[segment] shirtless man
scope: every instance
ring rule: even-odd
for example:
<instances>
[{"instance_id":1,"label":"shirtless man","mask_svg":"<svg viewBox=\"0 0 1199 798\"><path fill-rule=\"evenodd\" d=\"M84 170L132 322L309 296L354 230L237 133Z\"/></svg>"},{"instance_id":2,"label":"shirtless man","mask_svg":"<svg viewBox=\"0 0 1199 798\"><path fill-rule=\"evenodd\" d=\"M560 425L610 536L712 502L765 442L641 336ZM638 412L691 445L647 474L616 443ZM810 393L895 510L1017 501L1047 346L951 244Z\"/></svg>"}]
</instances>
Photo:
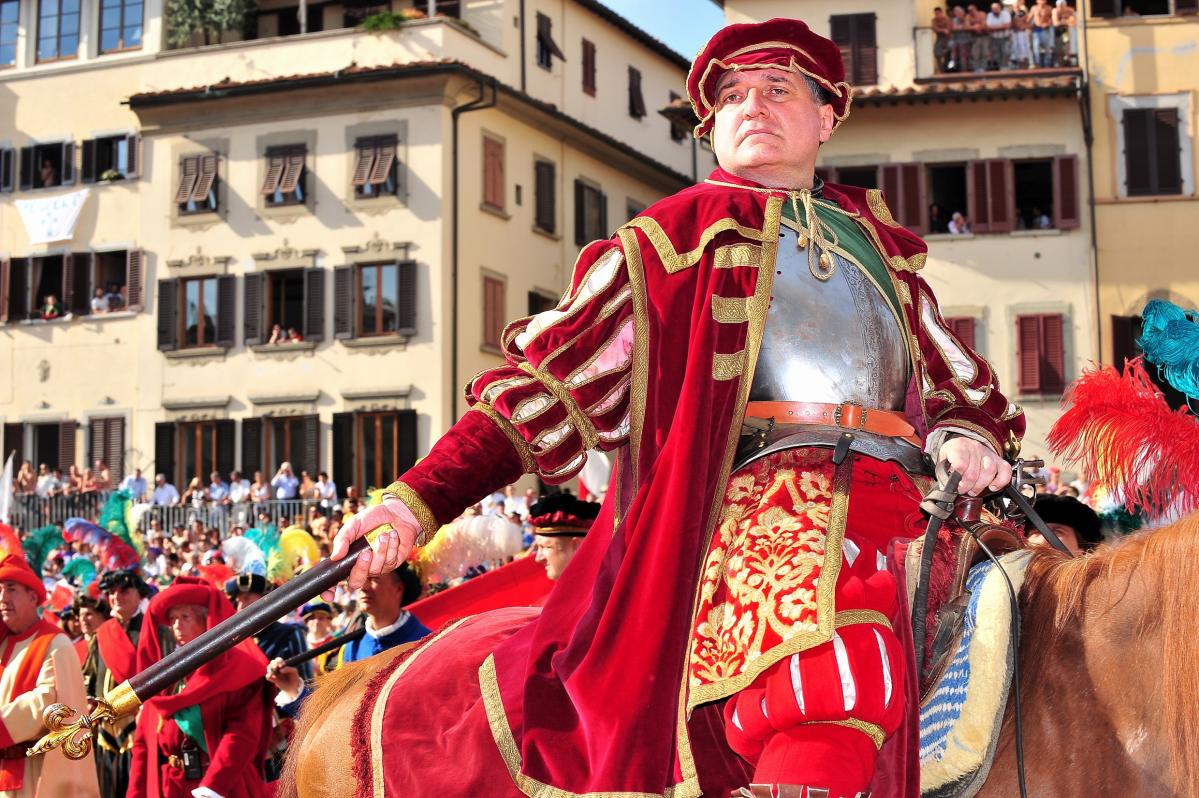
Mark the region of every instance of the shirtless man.
<instances>
[{"instance_id":1,"label":"shirtless man","mask_svg":"<svg viewBox=\"0 0 1199 798\"><path fill-rule=\"evenodd\" d=\"M1053 10L1048 4L1047 0L1037 0L1031 10L1033 66L1043 68L1052 67L1054 38L1053 29Z\"/></svg>"},{"instance_id":2,"label":"shirtless man","mask_svg":"<svg viewBox=\"0 0 1199 798\"><path fill-rule=\"evenodd\" d=\"M1072 66L1077 64L1078 48L1076 31L1077 19L1075 9L1068 4L1067 0L1057 0L1056 5L1052 12L1052 20L1056 35L1056 56L1058 63L1064 66Z\"/></svg>"}]
</instances>

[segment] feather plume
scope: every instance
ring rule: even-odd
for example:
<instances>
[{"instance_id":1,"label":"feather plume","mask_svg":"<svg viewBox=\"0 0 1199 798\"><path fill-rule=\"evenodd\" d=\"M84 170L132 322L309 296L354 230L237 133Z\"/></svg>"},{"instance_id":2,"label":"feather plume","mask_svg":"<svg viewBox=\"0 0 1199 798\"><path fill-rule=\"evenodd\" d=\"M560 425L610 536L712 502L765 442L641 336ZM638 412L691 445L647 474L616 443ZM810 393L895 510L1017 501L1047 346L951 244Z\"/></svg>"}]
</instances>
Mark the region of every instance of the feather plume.
<instances>
[{"instance_id":1,"label":"feather plume","mask_svg":"<svg viewBox=\"0 0 1199 798\"><path fill-rule=\"evenodd\" d=\"M1144 352L1146 360L1156 365L1163 380L1192 399L1199 399L1199 319L1195 311L1186 311L1178 306L1164 300L1150 300L1142 313L1143 323L1142 334L1137 343Z\"/></svg>"},{"instance_id":2,"label":"feather plume","mask_svg":"<svg viewBox=\"0 0 1199 798\"><path fill-rule=\"evenodd\" d=\"M62 545L63 539L60 529L55 525L50 524L36 529L27 535L22 543L26 559L35 573L40 574L46 558L50 551Z\"/></svg>"},{"instance_id":3,"label":"feather plume","mask_svg":"<svg viewBox=\"0 0 1199 798\"><path fill-rule=\"evenodd\" d=\"M130 523L131 519L130 510L133 502L130 494L126 491L119 490L112 493L101 510L99 518L99 526L117 537L137 552L139 556L144 556L146 548L144 537L136 527Z\"/></svg>"},{"instance_id":4,"label":"feather plume","mask_svg":"<svg viewBox=\"0 0 1199 798\"><path fill-rule=\"evenodd\" d=\"M315 540L303 527L291 526L280 534L276 548L269 554L267 564L267 577L278 585L288 581L300 568L310 566L320 559L319 548Z\"/></svg>"},{"instance_id":5,"label":"feather plume","mask_svg":"<svg viewBox=\"0 0 1199 798\"><path fill-rule=\"evenodd\" d=\"M521 552L523 539L522 528L498 515L463 517L441 528L434 537L417 555L418 569L425 583L446 582L463 577L469 569L480 566L488 568Z\"/></svg>"},{"instance_id":6,"label":"feather plume","mask_svg":"<svg viewBox=\"0 0 1199 798\"><path fill-rule=\"evenodd\" d=\"M227 565L237 574L250 573L266 577L266 559L262 551L256 543L245 536L236 536L228 539L221 544L221 549Z\"/></svg>"},{"instance_id":7,"label":"feather plume","mask_svg":"<svg viewBox=\"0 0 1199 798\"><path fill-rule=\"evenodd\" d=\"M136 551L123 540L94 523L81 518L68 518L64 524L64 539L88 543L96 555L97 564L101 570L116 570L139 567L140 559Z\"/></svg>"},{"instance_id":8,"label":"feather plume","mask_svg":"<svg viewBox=\"0 0 1199 798\"><path fill-rule=\"evenodd\" d=\"M1071 388L1066 397L1070 407L1053 426L1047 438L1051 450L1066 461L1080 467L1122 499L1129 512L1139 510L1153 518L1168 513L1188 513L1199 507L1199 419L1185 409L1171 410L1138 359L1127 363L1123 374L1109 366L1085 373Z\"/></svg>"}]
</instances>

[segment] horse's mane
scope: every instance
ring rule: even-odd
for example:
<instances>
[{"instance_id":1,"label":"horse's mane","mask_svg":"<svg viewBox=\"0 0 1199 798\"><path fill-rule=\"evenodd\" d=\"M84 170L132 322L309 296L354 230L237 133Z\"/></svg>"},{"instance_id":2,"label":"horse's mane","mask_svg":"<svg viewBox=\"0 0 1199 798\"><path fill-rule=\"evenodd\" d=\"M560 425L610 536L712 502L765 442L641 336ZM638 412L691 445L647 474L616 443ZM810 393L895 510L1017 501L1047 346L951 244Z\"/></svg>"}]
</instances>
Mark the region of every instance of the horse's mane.
<instances>
[{"instance_id":1,"label":"horse's mane","mask_svg":"<svg viewBox=\"0 0 1199 798\"><path fill-rule=\"evenodd\" d=\"M1035 555L1029 563L1022 592L1023 618L1021 637L1022 686L1033 684L1062 629L1081 620L1087 588L1099 579L1122 580L1126 588L1130 587L1134 573L1144 581L1148 594L1147 607L1159 608L1160 614L1147 611L1140 626L1130 631L1140 639L1147 630L1160 628L1162 652L1161 695L1161 714L1170 751L1171 771L1185 795L1199 795L1199 714L1193 711L1194 696L1199 695L1199 639L1194 632L1195 619L1199 616L1199 513L1170 526L1133 535L1117 543L1100 547L1088 555L1070 558L1048 549Z\"/></svg>"}]
</instances>

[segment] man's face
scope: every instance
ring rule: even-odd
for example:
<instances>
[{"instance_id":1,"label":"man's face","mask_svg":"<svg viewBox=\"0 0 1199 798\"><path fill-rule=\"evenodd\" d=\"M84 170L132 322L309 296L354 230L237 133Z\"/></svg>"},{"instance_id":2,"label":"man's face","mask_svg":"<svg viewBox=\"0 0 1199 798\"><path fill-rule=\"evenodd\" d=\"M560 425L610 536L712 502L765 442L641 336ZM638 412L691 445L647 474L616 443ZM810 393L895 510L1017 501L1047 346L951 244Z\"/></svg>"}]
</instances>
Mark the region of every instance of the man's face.
<instances>
[{"instance_id":1,"label":"man's face","mask_svg":"<svg viewBox=\"0 0 1199 798\"><path fill-rule=\"evenodd\" d=\"M22 632L30 626L37 618L38 598L34 591L22 584L12 581L1 581L0 586L0 619L11 632Z\"/></svg>"},{"instance_id":2,"label":"man's face","mask_svg":"<svg viewBox=\"0 0 1199 798\"><path fill-rule=\"evenodd\" d=\"M1002 8L1000 3L997 2L992 4L991 9L993 14L997 15L1001 12Z\"/></svg>"},{"instance_id":3,"label":"man's face","mask_svg":"<svg viewBox=\"0 0 1199 798\"><path fill-rule=\"evenodd\" d=\"M362 605L365 612L374 615L388 616L399 612L402 600L402 588L397 577L391 573L387 573L374 577L368 578L362 588Z\"/></svg>"},{"instance_id":4,"label":"man's face","mask_svg":"<svg viewBox=\"0 0 1199 798\"><path fill-rule=\"evenodd\" d=\"M193 640L206 630L206 612L202 607L191 605L182 605L169 609L167 615L167 622L176 641L180 646L185 645Z\"/></svg>"},{"instance_id":5,"label":"man's face","mask_svg":"<svg viewBox=\"0 0 1199 798\"><path fill-rule=\"evenodd\" d=\"M535 557L537 561L544 564L548 578L555 581L559 579L575 553L578 547L579 538L536 535L534 539Z\"/></svg>"},{"instance_id":6,"label":"man's face","mask_svg":"<svg viewBox=\"0 0 1199 798\"><path fill-rule=\"evenodd\" d=\"M82 633L87 636L93 636L106 619L101 613L89 607L84 607L79 610L79 622Z\"/></svg>"},{"instance_id":7,"label":"man's face","mask_svg":"<svg viewBox=\"0 0 1199 798\"><path fill-rule=\"evenodd\" d=\"M133 587L122 587L109 590L107 594L109 605L113 608L113 612L125 620L132 618L135 614L140 603L141 597L137 589Z\"/></svg>"},{"instance_id":8,"label":"man's face","mask_svg":"<svg viewBox=\"0 0 1199 798\"><path fill-rule=\"evenodd\" d=\"M771 169L794 170L806 164L814 164L819 145L830 138L835 120L831 105L817 105L801 76L778 69L769 68L727 72L718 86L713 138L714 150L721 168L735 175L754 170Z\"/></svg>"},{"instance_id":9,"label":"man's face","mask_svg":"<svg viewBox=\"0 0 1199 798\"><path fill-rule=\"evenodd\" d=\"M1071 553L1076 556L1083 553L1078 541L1078 535L1073 527L1058 523L1047 522L1047 526L1052 530ZM1029 543L1034 544L1048 545L1048 541L1037 531L1028 536Z\"/></svg>"},{"instance_id":10,"label":"man's face","mask_svg":"<svg viewBox=\"0 0 1199 798\"><path fill-rule=\"evenodd\" d=\"M307 618L305 622L310 635L316 638L324 637L329 635L332 623L332 619L323 613L315 613Z\"/></svg>"},{"instance_id":11,"label":"man's face","mask_svg":"<svg viewBox=\"0 0 1199 798\"><path fill-rule=\"evenodd\" d=\"M255 602L262 598L262 594L254 592L241 592L236 595L233 602L237 611L241 611Z\"/></svg>"}]
</instances>

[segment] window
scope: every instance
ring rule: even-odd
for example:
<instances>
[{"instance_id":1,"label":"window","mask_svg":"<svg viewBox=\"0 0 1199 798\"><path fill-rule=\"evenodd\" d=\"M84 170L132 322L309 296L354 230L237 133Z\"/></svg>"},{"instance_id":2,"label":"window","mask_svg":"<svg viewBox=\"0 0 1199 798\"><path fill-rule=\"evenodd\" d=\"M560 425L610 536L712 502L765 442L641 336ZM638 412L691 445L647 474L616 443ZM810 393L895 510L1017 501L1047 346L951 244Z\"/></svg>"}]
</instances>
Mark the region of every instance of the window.
<instances>
[{"instance_id":1,"label":"window","mask_svg":"<svg viewBox=\"0 0 1199 798\"><path fill-rule=\"evenodd\" d=\"M270 417L261 419L262 444L266 455L265 460L256 461L254 470L262 470L272 475L282 463L289 462L298 478L302 471L307 471L314 479L320 469L319 448L320 430L319 417L315 415L284 417ZM245 439L245 422L243 422L243 443ZM243 451L243 467L246 459Z\"/></svg>"},{"instance_id":2,"label":"window","mask_svg":"<svg viewBox=\"0 0 1199 798\"><path fill-rule=\"evenodd\" d=\"M17 151L11 148L0 149L0 193L6 193L11 192L14 188L14 182L15 162L17 158Z\"/></svg>"},{"instance_id":3,"label":"window","mask_svg":"<svg viewBox=\"0 0 1199 798\"><path fill-rule=\"evenodd\" d=\"M112 181L136 176L138 164L138 151L139 137L135 135L120 135L87 140L81 143L82 162L80 171L82 183L93 183L99 181Z\"/></svg>"},{"instance_id":4,"label":"window","mask_svg":"<svg viewBox=\"0 0 1199 798\"><path fill-rule=\"evenodd\" d=\"M138 309L142 306L141 290L144 254L140 249L99 252L92 254L91 284L87 294L94 299L98 288L102 290L108 312ZM80 288L77 284L74 291L79 292ZM91 312L90 302L87 312Z\"/></svg>"},{"instance_id":5,"label":"window","mask_svg":"<svg viewBox=\"0 0 1199 798\"><path fill-rule=\"evenodd\" d=\"M365 198L389 195L395 196L398 192L398 161L397 157L398 139L394 136L357 139L355 146L355 160L352 173L352 183L357 197Z\"/></svg>"},{"instance_id":6,"label":"window","mask_svg":"<svg viewBox=\"0 0 1199 798\"><path fill-rule=\"evenodd\" d=\"M835 170L833 181L840 184L869 189L879 188L879 170L877 166L860 166L858 167L840 167Z\"/></svg>"},{"instance_id":7,"label":"window","mask_svg":"<svg viewBox=\"0 0 1199 798\"><path fill-rule=\"evenodd\" d=\"M552 68L552 61L555 56L565 62L565 57L553 38L552 33L552 20L546 15L538 11L537 16L536 51L536 63L541 67L548 70Z\"/></svg>"},{"instance_id":8,"label":"window","mask_svg":"<svg viewBox=\"0 0 1199 798\"><path fill-rule=\"evenodd\" d=\"M584 93L592 97L596 96L596 48L594 43L584 38L582 42L582 88Z\"/></svg>"},{"instance_id":9,"label":"window","mask_svg":"<svg viewBox=\"0 0 1199 798\"><path fill-rule=\"evenodd\" d=\"M172 477L177 478L176 486L180 493L184 492L191 479L198 478L201 485L207 485L212 471L218 471L226 477L234 468L234 422L230 420L171 423L160 423L156 425L155 469L166 474L168 482L173 482Z\"/></svg>"},{"instance_id":10,"label":"window","mask_svg":"<svg viewBox=\"0 0 1199 798\"><path fill-rule=\"evenodd\" d=\"M498 139L488 136L483 137L483 204L491 209L503 211L505 206L504 143Z\"/></svg>"},{"instance_id":11,"label":"window","mask_svg":"<svg viewBox=\"0 0 1199 798\"><path fill-rule=\"evenodd\" d=\"M1124 109L1122 119L1124 139L1125 181L1127 196L1176 195L1182 193L1180 122L1179 111L1177 107Z\"/></svg>"},{"instance_id":12,"label":"window","mask_svg":"<svg viewBox=\"0 0 1199 798\"><path fill-rule=\"evenodd\" d=\"M4 423L3 428L3 435L0 441L0 456L7 458L12 453L14 463L23 462L25 458L24 437L24 425L20 423Z\"/></svg>"},{"instance_id":13,"label":"window","mask_svg":"<svg viewBox=\"0 0 1199 798\"><path fill-rule=\"evenodd\" d=\"M960 342L971 350L975 350L976 319L971 316L964 316L960 317L949 317L945 319L947 326L950 331Z\"/></svg>"},{"instance_id":14,"label":"window","mask_svg":"<svg viewBox=\"0 0 1199 798\"><path fill-rule=\"evenodd\" d=\"M670 120L670 135L672 140L678 142L682 142L687 139L688 131L686 124L679 122L674 116ZM681 99L680 95L675 92L671 91L668 96L672 105L677 101Z\"/></svg>"},{"instance_id":15,"label":"window","mask_svg":"<svg viewBox=\"0 0 1199 798\"><path fill-rule=\"evenodd\" d=\"M637 119L645 117L647 113L642 92L641 77L640 71L630 65L628 72L628 90L629 94L628 103L628 108L630 116Z\"/></svg>"},{"instance_id":16,"label":"window","mask_svg":"<svg viewBox=\"0 0 1199 798\"><path fill-rule=\"evenodd\" d=\"M25 190L55 187L74 183L74 162L75 146L73 142L57 142L48 144L32 145L21 148L20 161L20 189Z\"/></svg>"},{"instance_id":17,"label":"window","mask_svg":"<svg viewBox=\"0 0 1199 798\"><path fill-rule=\"evenodd\" d=\"M1091 0L1091 16L1108 18L1129 16L1133 17L1174 14L1181 15L1199 13L1199 0Z\"/></svg>"},{"instance_id":18,"label":"window","mask_svg":"<svg viewBox=\"0 0 1199 798\"><path fill-rule=\"evenodd\" d=\"M32 429L32 444L33 450L29 459L36 464L45 463L51 467L60 469L65 477L70 467L75 464L76 422L72 421L34 424L29 425Z\"/></svg>"},{"instance_id":19,"label":"window","mask_svg":"<svg viewBox=\"0 0 1199 798\"><path fill-rule=\"evenodd\" d=\"M643 212L647 206L646 204L631 198L626 198L626 215L627 219L631 219L637 216Z\"/></svg>"},{"instance_id":20,"label":"window","mask_svg":"<svg viewBox=\"0 0 1199 798\"><path fill-rule=\"evenodd\" d=\"M534 228L549 233L556 233L556 165L550 161L538 160L534 163L535 171L535 211Z\"/></svg>"},{"instance_id":21,"label":"window","mask_svg":"<svg viewBox=\"0 0 1199 798\"><path fill-rule=\"evenodd\" d=\"M125 419L121 417L110 417L106 418L91 418L88 423L89 431L89 442L88 463L93 463L98 460L104 462L108 466L113 487L117 486L123 475L125 442Z\"/></svg>"},{"instance_id":22,"label":"window","mask_svg":"<svg viewBox=\"0 0 1199 798\"><path fill-rule=\"evenodd\" d=\"M100 33L99 52L106 53L140 48L142 40L143 0L100 0Z\"/></svg>"},{"instance_id":23,"label":"window","mask_svg":"<svg viewBox=\"0 0 1199 798\"><path fill-rule=\"evenodd\" d=\"M926 232L928 224L926 218L926 189L923 170L920 164L909 163L907 164L884 164L879 169L881 186L887 203L898 223L918 233Z\"/></svg>"},{"instance_id":24,"label":"window","mask_svg":"<svg viewBox=\"0 0 1199 798\"><path fill-rule=\"evenodd\" d=\"M412 336L416 333L416 306L415 261L401 261L338 267L334 271L334 338L344 339L388 335Z\"/></svg>"},{"instance_id":25,"label":"window","mask_svg":"<svg viewBox=\"0 0 1199 798\"><path fill-rule=\"evenodd\" d=\"M63 318L69 314L84 315L92 312L92 300L98 288L105 290L104 301L110 307L141 303L140 288L143 255L141 250L121 251L109 253L69 253L0 261L0 323L39 319Z\"/></svg>"},{"instance_id":26,"label":"window","mask_svg":"<svg viewBox=\"0 0 1199 798\"><path fill-rule=\"evenodd\" d=\"M1016 316L1018 391L1027 394L1060 394L1065 388L1064 322L1062 314L1034 314Z\"/></svg>"},{"instance_id":27,"label":"window","mask_svg":"<svg viewBox=\"0 0 1199 798\"><path fill-rule=\"evenodd\" d=\"M174 198L180 214L191 214L213 212L218 209L217 179L218 163L216 154L188 155L180 160L180 181Z\"/></svg>"},{"instance_id":28,"label":"window","mask_svg":"<svg viewBox=\"0 0 1199 798\"><path fill-rule=\"evenodd\" d=\"M266 162L264 181L261 191L266 205L273 206L301 205L305 202L307 175L306 164L306 149L303 145L268 148L265 154Z\"/></svg>"},{"instance_id":29,"label":"window","mask_svg":"<svg viewBox=\"0 0 1199 798\"><path fill-rule=\"evenodd\" d=\"M873 85L878 82L877 61L876 15L872 13L863 14L835 15L830 18L831 38L839 47L843 61L847 81L854 85Z\"/></svg>"},{"instance_id":30,"label":"window","mask_svg":"<svg viewBox=\"0 0 1199 798\"><path fill-rule=\"evenodd\" d=\"M304 328L305 306L305 270L268 271L267 276L266 328L273 331L274 325L279 325L282 332L290 335L291 330L299 331Z\"/></svg>"},{"instance_id":31,"label":"window","mask_svg":"<svg viewBox=\"0 0 1199 798\"><path fill-rule=\"evenodd\" d=\"M333 418L333 477L341 489L353 485L359 487L364 496L369 488L385 487L414 465L417 457L417 419L415 410L406 409L380 412L338 413Z\"/></svg>"},{"instance_id":32,"label":"window","mask_svg":"<svg viewBox=\"0 0 1199 798\"><path fill-rule=\"evenodd\" d=\"M575 243L580 246L607 236L607 198L597 187L577 179L575 183Z\"/></svg>"},{"instance_id":33,"label":"window","mask_svg":"<svg viewBox=\"0 0 1199 798\"><path fill-rule=\"evenodd\" d=\"M157 324L157 343L159 351L171 351L181 348L215 347L228 348L233 345L236 277L229 275L181 279L159 280L157 296L158 315Z\"/></svg>"},{"instance_id":34,"label":"window","mask_svg":"<svg viewBox=\"0 0 1199 798\"><path fill-rule=\"evenodd\" d=\"M19 26L19 16L20 0L0 0L0 67L16 64L16 48Z\"/></svg>"},{"instance_id":35,"label":"window","mask_svg":"<svg viewBox=\"0 0 1199 798\"><path fill-rule=\"evenodd\" d=\"M1111 316L1112 340L1112 348L1113 356L1111 362L1115 367L1122 369L1126 359L1130 360L1144 354L1137 342L1142 333L1143 322L1141 315L1127 317ZM1162 392L1168 405L1175 410L1188 406L1187 396L1162 379L1158 369L1148 366L1145 370L1150 380L1158 390Z\"/></svg>"},{"instance_id":36,"label":"window","mask_svg":"<svg viewBox=\"0 0 1199 798\"><path fill-rule=\"evenodd\" d=\"M558 298L546 292L534 290L528 292L527 299L527 311L529 316L533 316L546 311L554 309L559 301Z\"/></svg>"},{"instance_id":37,"label":"window","mask_svg":"<svg viewBox=\"0 0 1199 798\"><path fill-rule=\"evenodd\" d=\"M1006 159L989 159L960 164L931 164L927 166L928 207L927 228L930 233L946 233L953 213L961 213L968 220L970 233L1005 233L1013 230L1072 229L1080 225L1080 210L1077 156L1069 155L1054 158L1013 161ZM884 188L897 218L913 210L893 200L888 169L884 167ZM911 196L910 189L900 194L905 200Z\"/></svg>"},{"instance_id":38,"label":"window","mask_svg":"<svg viewBox=\"0 0 1199 798\"><path fill-rule=\"evenodd\" d=\"M43 62L76 57L78 48L80 13L80 0L39 0L37 61Z\"/></svg>"},{"instance_id":39,"label":"window","mask_svg":"<svg viewBox=\"0 0 1199 798\"><path fill-rule=\"evenodd\" d=\"M324 340L324 310L325 270L320 268L249 272L243 276L243 320L245 345L250 346L294 340L293 332L299 335L300 340L314 342Z\"/></svg>"},{"instance_id":40,"label":"window","mask_svg":"<svg viewBox=\"0 0 1199 798\"><path fill-rule=\"evenodd\" d=\"M324 30L324 5L312 2L307 3L303 29L301 29L300 9L295 5L278 9L264 10L257 11L257 38L266 38L276 36L287 36L317 32Z\"/></svg>"},{"instance_id":41,"label":"window","mask_svg":"<svg viewBox=\"0 0 1199 798\"><path fill-rule=\"evenodd\" d=\"M499 278L485 275L482 280L483 298L483 338L482 343L485 348L500 350L502 334L507 322L507 315L505 310L506 296L506 286L504 280Z\"/></svg>"}]
</instances>

